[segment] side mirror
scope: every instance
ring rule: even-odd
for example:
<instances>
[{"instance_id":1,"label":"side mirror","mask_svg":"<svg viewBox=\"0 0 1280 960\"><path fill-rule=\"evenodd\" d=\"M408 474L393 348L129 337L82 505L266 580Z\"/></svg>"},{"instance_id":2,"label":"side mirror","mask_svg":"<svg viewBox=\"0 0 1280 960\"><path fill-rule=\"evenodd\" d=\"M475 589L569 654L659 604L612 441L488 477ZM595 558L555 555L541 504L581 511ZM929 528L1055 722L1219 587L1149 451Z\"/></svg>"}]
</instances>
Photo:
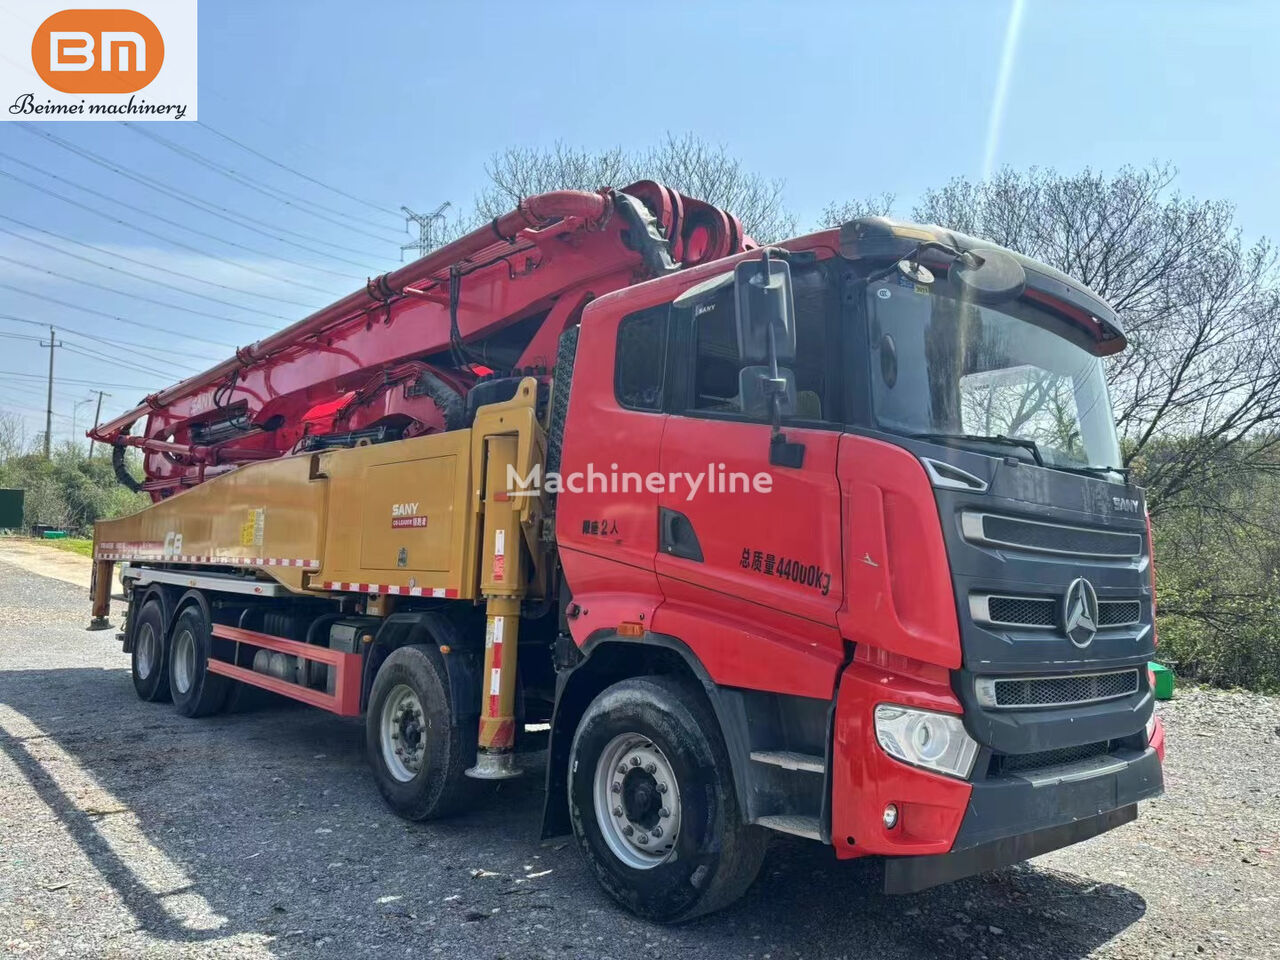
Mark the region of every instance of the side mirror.
<instances>
[{"instance_id":1,"label":"side mirror","mask_svg":"<svg viewBox=\"0 0 1280 960\"><path fill-rule=\"evenodd\" d=\"M770 364L794 360L796 349L795 317L790 268L787 261L770 257L766 251L763 259L740 262L734 270L737 335L740 361L745 364Z\"/></svg>"},{"instance_id":2,"label":"side mirror","mask_svg":"<svg viewBox=\"0 0 1280 960\"><path fill-rule=\"evenodd\" d=\"M950 267L949 276L952 284L958 291L960 299L982 305L992 305L1012 299L1022 294L1025 288L1026 276L1022 265L1013 257L1004 251L988 248L980 248L964 252Z\"/></svg>"},{"instance_id":3,"label":"side mirror","mask_svg":"<svg viewBox=\"0 0 1280 960\"><path fill-rule=\"evenodd\" d=\"M775 381L770 366L752 365L740 369L738 401L742 413L752 417L767 417L773 414L773 398L776 394L780 403L780 416L793 416L797 407L797 397L794 371L779 367L777 380L784 382L775 388Z\"/></svg>"}]
</instances>

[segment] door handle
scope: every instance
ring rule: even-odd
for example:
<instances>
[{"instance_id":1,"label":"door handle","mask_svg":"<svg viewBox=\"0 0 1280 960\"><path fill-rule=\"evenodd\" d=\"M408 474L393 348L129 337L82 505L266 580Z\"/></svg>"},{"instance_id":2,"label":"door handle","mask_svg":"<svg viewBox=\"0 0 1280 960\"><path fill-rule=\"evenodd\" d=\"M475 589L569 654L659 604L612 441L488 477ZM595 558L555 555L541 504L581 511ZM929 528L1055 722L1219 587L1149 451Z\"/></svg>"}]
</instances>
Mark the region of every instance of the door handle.
<instances>
[{"instance_id":1,"label":"door handle","mask_svg":"<svg viewBox=\"0 0 1280 960\"><path fill-rule=\"evenodd\" d=\"M683 513L664 507L659 507L660 550L667 555L688 559L701 563L704 559L701 547L691 522Z\"/></svg>"}]
</instances>

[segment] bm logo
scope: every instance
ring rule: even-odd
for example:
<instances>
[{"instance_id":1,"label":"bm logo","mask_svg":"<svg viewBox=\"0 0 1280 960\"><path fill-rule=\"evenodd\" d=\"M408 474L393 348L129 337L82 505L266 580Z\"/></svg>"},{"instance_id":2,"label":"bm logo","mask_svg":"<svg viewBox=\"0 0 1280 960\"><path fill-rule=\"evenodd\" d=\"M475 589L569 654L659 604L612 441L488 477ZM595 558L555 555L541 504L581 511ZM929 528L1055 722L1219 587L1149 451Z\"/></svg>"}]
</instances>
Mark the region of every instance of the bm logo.
<instances>
[{"instance_id":1,"label":"bm logo","mask_svg":"<svg viewBox=\"0 0 1280 960\"><path fill-rule=\"evenodd\" d=\"M164 43L160 31L149 18L133 10L121 9L69 9L53 14L36 30L31 47L32 62L41 79L52 88L68 94L112 94L133 93L145 87L158 75L164 60Z\"/></svg>"}]
</instances>

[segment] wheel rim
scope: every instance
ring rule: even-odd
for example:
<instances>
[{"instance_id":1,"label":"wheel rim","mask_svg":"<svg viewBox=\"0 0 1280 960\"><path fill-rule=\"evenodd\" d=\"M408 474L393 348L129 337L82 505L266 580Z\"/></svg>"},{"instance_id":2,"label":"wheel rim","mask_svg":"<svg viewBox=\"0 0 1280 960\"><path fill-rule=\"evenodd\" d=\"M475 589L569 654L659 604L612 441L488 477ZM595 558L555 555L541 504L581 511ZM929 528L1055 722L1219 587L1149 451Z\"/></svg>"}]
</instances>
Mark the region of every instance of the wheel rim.
<instances>
[{"instance_id":1,"label":"wheel rim","mask_svg":"<svg viewBox=\"0 0 1280 960\"><path fill-rule=\"evenodd\" d=\"M638 734L629 733L616 736L602 751L597 762L594 783L594 804L597 823L611 852L626 865L635 869L651 869L671 858L681 825L681 808L678 784L673 768L661 750L648 738Z\"/></svg>"},{"instance_id":2,"label":"wheel rim","mask_svg":"<svg viewBox=\"0 0 1280 960\"><path fill-rule=\"evenodd\" d=\"M196 647L194 635L191 631L185 629L175 636L173 647L174 669L174 684L179 693L184 694L190 690L194 681L196 669Z\"/></svg>"},{"instance_id":3,"label":"wheel rim","mask_svg":"<svg viewBox=\"0 0 1280 960\"><path fill-rule=\"evenodd\" d=\"M157 634L153 626L149 623L144 623L139 626L138 636L135 640L137 673L140 679L145 680L150 678L159 660L159 646Z\"/></svg>"},{"instance_id":4,"label":"wheel rim","mask_svg":"<svg viewBox=\"0 0 1280 960\"><path fill-rule=\"evenodd\" d=\"M382 707L379 727L381 748L385 766L394 778L401 782L408 782L419 774L426 758L427 728L424 711L419 697L411 687L401 684L392 689Z\"/></svg>"}]
</instances>

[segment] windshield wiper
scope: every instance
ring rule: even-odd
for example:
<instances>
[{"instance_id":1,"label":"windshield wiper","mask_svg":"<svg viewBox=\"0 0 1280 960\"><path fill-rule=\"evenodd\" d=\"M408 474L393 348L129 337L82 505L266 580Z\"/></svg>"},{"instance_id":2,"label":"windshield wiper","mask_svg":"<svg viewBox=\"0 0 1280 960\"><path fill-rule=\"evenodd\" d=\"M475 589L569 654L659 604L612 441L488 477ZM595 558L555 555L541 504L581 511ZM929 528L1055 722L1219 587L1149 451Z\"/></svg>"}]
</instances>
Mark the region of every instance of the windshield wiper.
<instances>
[{"instance_id":1,"label":"windshield wiper","mask_svg":"<svg viewBox=\"0 0 1280 960\"><path fill-rule=\"evenodd\" d=\"M1100 476L1107 474L1115 474L1121 476L1125 483L1129 483L1130 468L1113 466L1097 465L1073 465L1049 464L1052 468L1074 473L1091 476Z\"/></svg>"},{"instance_id":2,"label":"windshield wiper","mask_svg":"<svg viewBox=\"0 0 1280 960\"><path fill-rule=\"evenodd\" d=\"M907 434L913 439L944 443L955 441L984 442L1019 447L1028 450L1031 454L1036 464L1042 467L1046 465L1038 446L1034 440L1012 437L1001 434L995 435L965 434L942 432L925 432Z\"/></svg>"}]
</instances>

